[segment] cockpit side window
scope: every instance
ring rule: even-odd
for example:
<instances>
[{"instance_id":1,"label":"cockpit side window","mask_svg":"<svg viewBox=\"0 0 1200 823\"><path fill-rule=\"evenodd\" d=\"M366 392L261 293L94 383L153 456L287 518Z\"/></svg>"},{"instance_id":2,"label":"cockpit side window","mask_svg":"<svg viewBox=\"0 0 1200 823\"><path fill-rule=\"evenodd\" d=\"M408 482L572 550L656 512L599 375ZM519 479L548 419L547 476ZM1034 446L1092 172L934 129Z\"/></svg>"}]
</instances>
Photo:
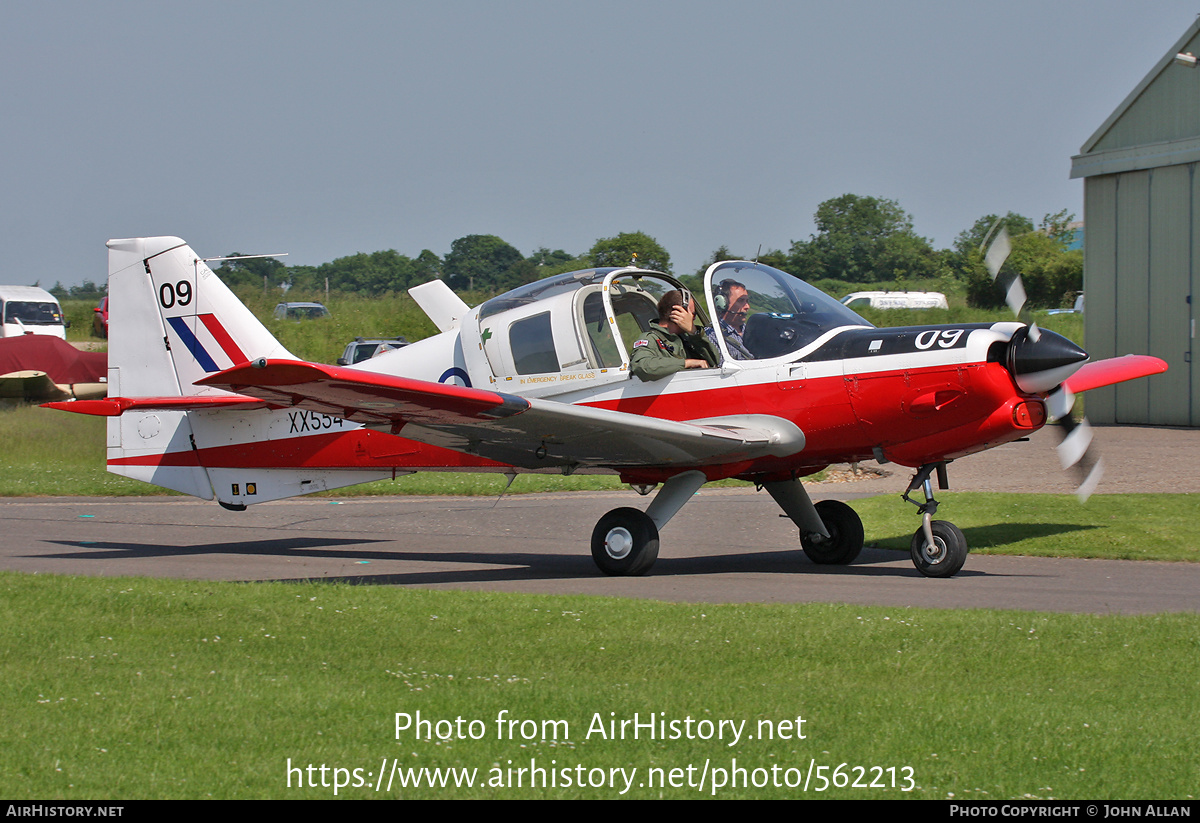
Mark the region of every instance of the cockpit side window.
<instances>
[{"instance_id":1,"label":"cockpit side window","mask_svg":"<svg viewBox=\"0 0 1200 823\"><path fill-rule=\"evenodd\" d=\"M515 369L518 374L535 374L560 371L551 325L550 312L544 312L515 322L509 327L509 340Z\"/></svg>"}]
</instances>

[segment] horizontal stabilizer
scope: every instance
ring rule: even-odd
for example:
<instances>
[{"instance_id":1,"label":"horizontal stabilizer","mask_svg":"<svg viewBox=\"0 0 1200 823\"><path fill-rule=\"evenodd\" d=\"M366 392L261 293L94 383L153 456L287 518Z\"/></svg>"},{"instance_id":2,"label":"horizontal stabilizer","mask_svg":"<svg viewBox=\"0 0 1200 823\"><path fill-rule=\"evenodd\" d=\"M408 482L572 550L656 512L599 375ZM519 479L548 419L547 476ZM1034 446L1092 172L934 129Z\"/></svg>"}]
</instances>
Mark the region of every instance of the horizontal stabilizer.
<instances>
[{"instance_id":1,"label":"horizontal stabilizer","mask_svg":"<svg viewBox=\"0 0 1200 823\"><path fill-rule=\"evenodd\" d=\"M44 403L44 407L84 414L109 417L119 416L128 410L145 411L210 411L220 409L231 409L248 410L270 408L271 404L257 398L234 395L206 395L198 396L145 397L139 398L111 397L107 399L67 401Z\"/></svg>"}]
</instances>

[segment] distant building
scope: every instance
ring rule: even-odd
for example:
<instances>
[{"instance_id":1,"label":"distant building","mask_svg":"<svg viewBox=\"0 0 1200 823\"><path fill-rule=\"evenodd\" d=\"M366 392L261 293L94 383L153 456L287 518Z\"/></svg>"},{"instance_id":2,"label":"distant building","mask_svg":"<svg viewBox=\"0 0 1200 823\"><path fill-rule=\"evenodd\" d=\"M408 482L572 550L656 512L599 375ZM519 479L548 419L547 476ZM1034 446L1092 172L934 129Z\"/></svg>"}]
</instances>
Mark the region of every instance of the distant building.
<instances>
[{"instance_id":1,"label":"distant building","mask_svg":"<svg viewBox=\"0 0 1200 823\"><path fill-rule=\"evenodd\" d=\"M1197 286L1200 274L1200 69L1183 65L1196 60L1175 60L1178 53L1200 54L1200 22L1199 18L1073 157L1071 177L1084 179L1086 348L1095 359L1133 353L1156 355L1170 364L1168 373L1088 393L1086 411L1092 422L1200 426L1200 374L1194 361Z\"/></svg>"}]
</instances>

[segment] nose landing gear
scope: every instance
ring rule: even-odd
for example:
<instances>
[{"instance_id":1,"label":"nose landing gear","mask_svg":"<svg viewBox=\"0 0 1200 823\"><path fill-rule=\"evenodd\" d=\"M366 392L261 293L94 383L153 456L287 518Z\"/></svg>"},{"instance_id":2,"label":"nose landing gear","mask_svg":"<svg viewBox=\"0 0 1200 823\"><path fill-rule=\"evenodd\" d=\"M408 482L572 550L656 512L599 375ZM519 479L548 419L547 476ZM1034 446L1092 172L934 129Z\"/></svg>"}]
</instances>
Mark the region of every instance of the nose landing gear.
<instances>
[{"instance_id":1,"label":"nose landing gear","mask_svg":"<svg viewBox=\"0 0 1200 823\"><path fill-rule=\"evenodd\" d=\"M940 488L945 490L948 486L944 462L922 465L914 476L902 498L906 501L916 505L923 518L922 526L914 533L910 546L910 555L915 566L920 573L928 577L951 577L961 570L967 558L968 547L962 532L953 524L947 521L935 521L931 519L938 506L938 501L934 498L930 473L936 469ZM925 503L919 503L908 495L920 488L925 496Z\"/></svg>"}]
</instances>

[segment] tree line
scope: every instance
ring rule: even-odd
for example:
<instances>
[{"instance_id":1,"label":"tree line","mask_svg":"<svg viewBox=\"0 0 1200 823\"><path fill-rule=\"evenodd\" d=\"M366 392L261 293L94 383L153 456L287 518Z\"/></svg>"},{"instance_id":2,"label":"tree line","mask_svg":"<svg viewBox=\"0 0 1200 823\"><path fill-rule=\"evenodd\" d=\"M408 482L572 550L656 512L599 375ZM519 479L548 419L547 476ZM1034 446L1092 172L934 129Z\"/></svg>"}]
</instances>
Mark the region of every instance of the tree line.
<instances>
[{"instance_id":1,"label":"tree line","mask_svg":"<svg viewBox=\"0 0 1200 823\"><path fill-rule=\"evenodd\" d=\"M454 241L444 258L427 249L415 257L409 257L394 250L349 255L317 266L288 266L276 258L255 258L225 261L216 272L233 288L262 285L306 292L325 290L378 295L389 292L399 292L436 278L443 279L454 290L501 292L560 272L604 266L625 266L636 260L637 266L671 273L670 255L656 240L642 232L632 232L598 240L586 254L575 255L560 249L552 250L542 247L527 256L496 235L469 235Z\"/></svg>"},{"instance_id":2,"label":"tree line","mask_svg":"<svg viewBox=\"0 0 1200 823\"><path fill-rule=\"evenodd\" d=\"M1030 218L1014 213L985 215L959 234L950 249L935 249L931 241L915 233L911 216L895 200L847 194L820 203L814 216L816 234L792 243L788 250L772 249L749 256L811 282L828 281L846 286L887 283L896 288L938 281L965 291L969 305L990 308L1002 306L1002 298L984 268L981 242L1001 224L1008 230L1013 249L1005 268L1022 276L1031 306L1048 307L1068 304L1082 285L1083 251L1070 249L1073 216L1064 211L1045 216L1037 227ZM673 274L669 253L651 236L639 230L597 240L586 253L575 255L561 249L540 248L527 256L496 235L468 235L455 240L446 256L425 249L413 258L392 250L358 253L315 266L287 265L274 257L224 261L216 271L231 288L283 288L301 294L328 291L374 295L398 292L439 277L455 290L498 293L553 274L584 268L629 265ZM697 272L683 276L691 285L712 262L746 258L721 245ZM91 281L80 287L50 289L61 298L101 291Z\"/></svg>"}]
</instances>

